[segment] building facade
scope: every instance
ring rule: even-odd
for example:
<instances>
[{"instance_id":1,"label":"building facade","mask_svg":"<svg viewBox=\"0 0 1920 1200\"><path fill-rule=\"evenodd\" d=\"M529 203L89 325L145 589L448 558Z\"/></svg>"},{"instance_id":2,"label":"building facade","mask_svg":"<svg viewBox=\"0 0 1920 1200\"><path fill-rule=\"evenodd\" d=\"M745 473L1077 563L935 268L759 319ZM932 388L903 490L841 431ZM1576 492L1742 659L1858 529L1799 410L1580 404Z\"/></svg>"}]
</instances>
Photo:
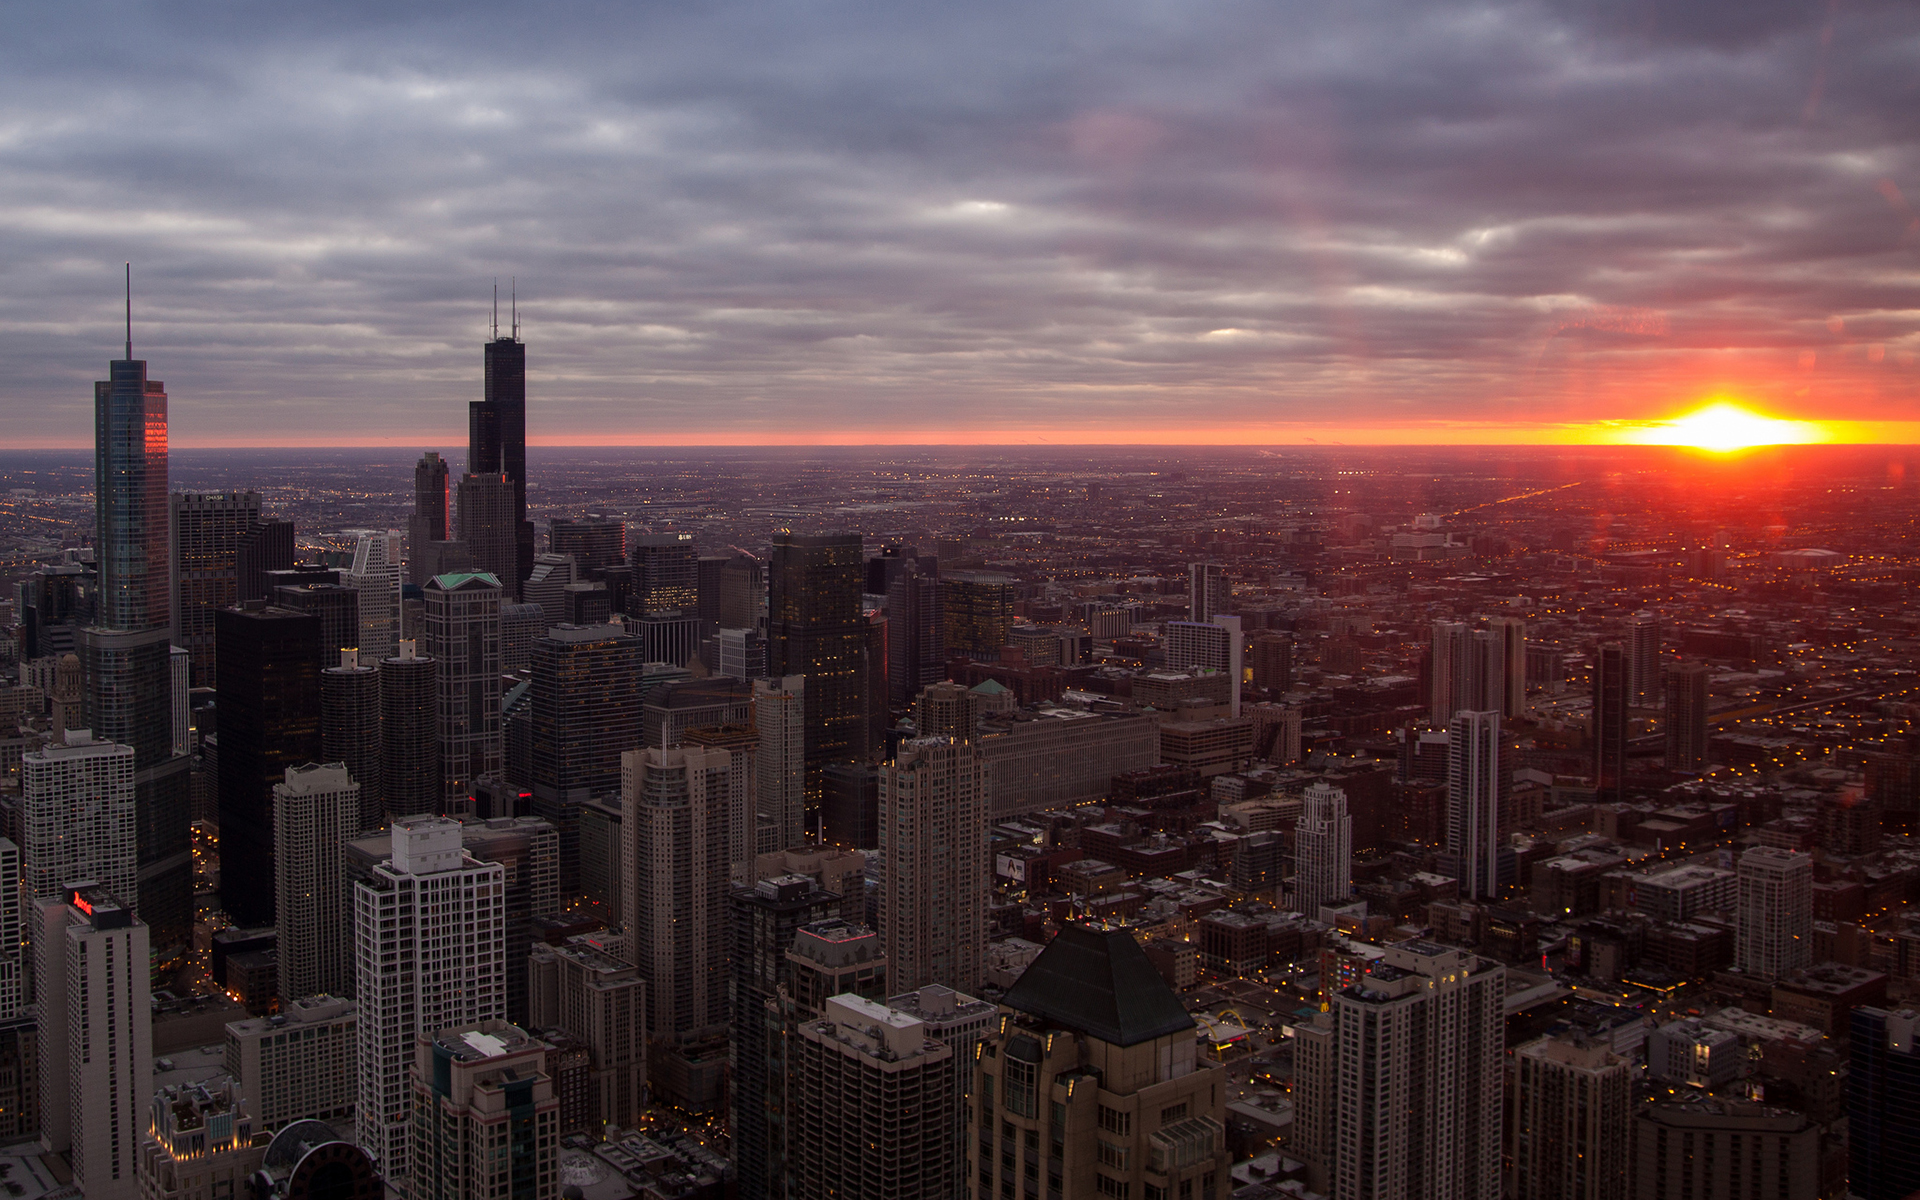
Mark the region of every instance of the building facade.
<instances>
[{"instance_id":1,"label":"building facade","mask_svg":"<svg viewBox=\"0 0 1920 1200\"><path fill-rule=\"evenodd\" d=\"M360 828L360 790L343 763L292 767L274 790L274 833L279 993L283 1002L312 996L349 994L353 988L350 899L341 877L342 847Z\"/></svg>"},{"instance_id":2,"label":"building facade","mask_svg":"<svg viewBox=\"0 0 1920 1200\"><path fill-rule=\"evenodd\" d=\"M948 739L925 738L904 743L893 762L881 765L879 782L880 838L884 859L879 918L893 985L902 991L937 983L967 993L978 992L986 947L986 912L988 897L986 767L978 747Z\"/></svg>"}]
</instances>

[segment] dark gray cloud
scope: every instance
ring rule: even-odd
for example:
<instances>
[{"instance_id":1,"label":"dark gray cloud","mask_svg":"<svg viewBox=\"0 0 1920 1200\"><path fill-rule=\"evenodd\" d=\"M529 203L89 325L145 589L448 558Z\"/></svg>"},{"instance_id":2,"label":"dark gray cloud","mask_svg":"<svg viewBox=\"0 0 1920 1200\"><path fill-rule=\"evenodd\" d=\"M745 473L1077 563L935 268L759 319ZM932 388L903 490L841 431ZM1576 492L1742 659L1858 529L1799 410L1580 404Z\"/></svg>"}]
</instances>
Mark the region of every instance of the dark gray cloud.
<instances>
[{"instance_id":1,"label":"dark gray cloud","mask_svg":"<svg viewBox=\"0 0 1920 1200\"><path fill-rule=\"evenodd\" d=\"M0 44L0 411L9 443L85 442L89 386L117 345L119 261L136 261L138 349L171 388L178 440L457 442L476 382L490 281L518 277L533 380L535 430L560 439L859 437L1048 429L1095 441L1149 437L1155 429L1437 419L1576 421L1647 414L1719 386L1813 416L1914 417L1920 336L1920 16L1911 6L1815 3L1113 3L906 5L797 0L793 3L486 5L76 5L34 12Z\"/></svg>"}]
</instances>

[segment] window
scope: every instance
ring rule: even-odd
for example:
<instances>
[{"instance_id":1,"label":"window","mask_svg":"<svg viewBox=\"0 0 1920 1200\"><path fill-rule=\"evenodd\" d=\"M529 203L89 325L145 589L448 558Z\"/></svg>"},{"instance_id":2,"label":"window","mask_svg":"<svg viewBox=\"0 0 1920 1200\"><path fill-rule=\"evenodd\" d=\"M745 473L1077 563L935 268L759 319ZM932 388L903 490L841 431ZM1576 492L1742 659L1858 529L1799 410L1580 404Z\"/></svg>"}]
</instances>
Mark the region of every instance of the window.
<instances>
[{"instance_id":1,"label":"window","mask_svg":"<svg viewBox=\"0 0 1920 1200\"><path fill-rule=\"evenodd\" d=\"M1184 1102L1162 1109L1160 1115L1160 1122L1162 1126L1184 1119L1188 1116L1189 1107L1187 1103Z\"/></svg>"},{"instance_id":2,"label":"window","mask_svg":"<svg viewBox=\"0 0 1920 1200\"><path fill-rule=\"evenodd\" d=\"M1005 1086L1004 1101L1008 1112L1027 1117L1037 1117L1036 1081L1037 1065L1008 1056L1004 1066Z\"/></svg>"},{"instance_id":3,"label":"window","mask_svg":"<svg viewBox=\"0 0 1920 1200\"><path fill-rule=\"evenodd\" d=\"M1105 1175L1096 1173L1096 1191L1098 1195L1116 1200L1129 1200L1130 1184L1112 1179Z\"/></svg>"},{"instance_id":4,"label":"window","mask_svg":"<svg viewBox=\"0 0 1920 1200\"><path fill-rule=\"evenodd\" d=\"M1097 1142L1096 1158L1100 1165L1123 1171L1127 1170L1129 1153L1128 1148L1116 1145L1100 1138Z\"/></svg>"},{"instance_id":5,"label":"window","mask_svg":"<svg viewBox=\"0 0 1920 1200\"><path fill-rule=\"evenodd\" d=\"M1131 1113L1101 1105L1098 1111L1098 1124L1101 1129L1124 1136L1129 1136L1131 1132Z\"/></svg>"}]
</instances>

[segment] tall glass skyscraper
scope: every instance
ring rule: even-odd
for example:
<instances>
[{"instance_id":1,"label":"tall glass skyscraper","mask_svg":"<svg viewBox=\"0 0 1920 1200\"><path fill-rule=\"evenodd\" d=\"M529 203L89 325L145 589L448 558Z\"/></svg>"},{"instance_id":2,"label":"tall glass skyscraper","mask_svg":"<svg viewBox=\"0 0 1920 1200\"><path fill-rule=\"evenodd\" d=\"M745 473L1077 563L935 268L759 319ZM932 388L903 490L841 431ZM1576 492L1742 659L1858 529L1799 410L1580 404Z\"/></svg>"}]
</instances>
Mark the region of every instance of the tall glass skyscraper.
<instances>
[{"instance_id":1,"label":"tall glass skyscraper","mask_svg":"<svg viewBox=\"0 0 1920 1200\"><path fill-rule=\"evenodd\" d=\"M518 582L531 575L534 552L534 530L526 515L526 424L525 347L518 337L517 314L506 337L500 336L496 311L493 339L484 345L484 399L470 403L468 475L504 475L512 484L517 573L514 579L501 579L508 593L518 596ZM464 528L460 532L463 541L468 535Z\"/></svg>"},{"instance_id":2,"label":"tall glass skyscraper","mask_svg":"<svg viewBox=\"0 0 1920 1200\"><path fill-rule=\"evenodd\" d=\"M867 628L861 605L865 566L860 534L801 535L783 531L774 534L769 569L770 596L768 645L770 676L804 675L806 798L809 812L818 812L826 764L866 759L871 748L867 725L864 662Z\"/></svg>"},{"instance_id":3,"label":"tall glass skyscraper","mask_svg":"<svg viewBox=\"0 0 1920 1200\"><path fill-rule=\"evenodd\" d=\"M151 929L153 952L164 957L186 946L192 919L189 757L173 753L170 650L172 613L169 544L168 457L168 399L163 383L147 379L147 362L132 358L130 331L124 359L111 361L108 380L95 383L96 477L96 547L100 584L96 624L83 633L88 720L97 738L134 748L139 873L137 911Z\"/></svg>"}]
</instances>

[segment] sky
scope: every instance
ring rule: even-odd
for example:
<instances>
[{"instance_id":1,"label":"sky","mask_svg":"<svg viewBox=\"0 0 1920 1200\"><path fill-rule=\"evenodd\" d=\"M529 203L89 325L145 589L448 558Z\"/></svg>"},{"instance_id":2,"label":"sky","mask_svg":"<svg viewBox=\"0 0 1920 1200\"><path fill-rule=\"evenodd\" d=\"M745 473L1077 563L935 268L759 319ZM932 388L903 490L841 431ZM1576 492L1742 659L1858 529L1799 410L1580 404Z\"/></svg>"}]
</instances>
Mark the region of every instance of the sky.
<instances>
[{"instance_id":1,"label":"sky","mask_svg":"<svg viewBox=\"0 0 1920 1200\"><path fill-rule=\"evenodd\" d=\"M1872 0L1345 0L899 4L801 0L570 4L182 3L70 4L17 7L0 42L0 443L17 447L91 444L91 384L122 351L123 262L134 262L134 351L168 387L176 446L459 445L479 382L493 286L516 294L528 354L530 437L545 444L1505 442L1603 439L1717 400L1848 431L1841 440L1920 440L1920 5Z\"/></svg>"}]
</instances>

